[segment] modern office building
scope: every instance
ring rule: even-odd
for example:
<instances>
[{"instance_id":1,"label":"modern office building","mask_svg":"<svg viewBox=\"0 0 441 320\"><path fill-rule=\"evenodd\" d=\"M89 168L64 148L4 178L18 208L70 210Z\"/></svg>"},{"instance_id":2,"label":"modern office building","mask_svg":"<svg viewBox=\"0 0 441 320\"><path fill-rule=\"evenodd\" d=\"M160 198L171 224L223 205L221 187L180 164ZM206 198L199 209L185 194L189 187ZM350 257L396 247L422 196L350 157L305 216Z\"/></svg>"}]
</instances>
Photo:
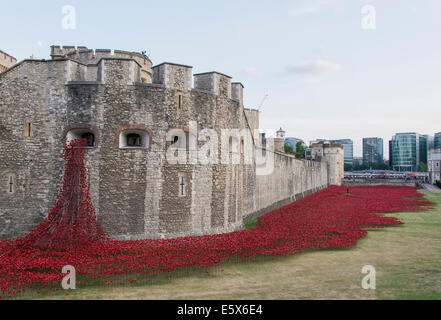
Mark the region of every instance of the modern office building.
<instances>
[{"instance_id":1,"label":"modern office building","mask_svg":"<svg viewBox=\"0 0 441 320\"><path fill-rule=\"evenodd\" d=\"M388 144L389 150L389 167L393 169L393 157L392 144L392 140L389 140L389 146Z\"/></svg>"},{"instance_id":2,"label":"modern office building","mask_svg":"<svg viewBox=\"0 0 441 320\"><path fill-rule=\"evenodd\" d=\"M437 149L441 148L441 132L435 134L434 144L434 148Z\"/></svg>"},{"instance_id":3,"label":"modern office building","mask_svg":"<svg viewBox=\"0 0 441 320\"><path fill-rule=\"evenodd\" d=\"M434 143L434 136L427 136L428 138L428 152L430 149L434 149L435 148Z\"/></svg>"},{"instance_id":4,"label":"modern office building","mask_svg":"<svg viewBox=\"0 0 441 320\"><path fill-rule=\"evenodd\" d=\"M429 163L428 162L428 155L430 147L430 136L426 135L420 135L419 139L420 143L419 142L420 152L420 162L422 162L425 164Z\"/></svg>"},{"instance_id":5,"label":"modern office building","mask_svg":"<svg viewBox=\"0 0 441 320\"><path fill-rule=\"evenodd\" d=\"M415 133L397 133L392 139L389 146L390 150L390 163L393 170L400 171L410 171L414 172L417 171L421 162L427 164L428 145L428 136Z\"/></svg>"},{"instance_id":6,"label":"modern office building","mask_svg":"<svg viewBox=\"0 0 441 320\"><path fill-rule=\"evenodd\" d=\"M372 138L363 138L363 163L369 165L367 164L378 163L384 163L384 153L383 138L374 137Z\"/></svg>"},{"instance_id":7,"label":"modern office building","mask_svg":"<svg viewBox=\"0 0 441 320\"><path fill-rule=\"evenodd\" d=\"M353 164L353 166L361 166L363 163L363 157L354 157Z\"/></svg>"},{"instance_id":8,"label":"modern office building","mask_svg":"<svg viewBox=\"0 0 441 320\"><path fill-rule=\"evenodd\" d=\"M295 153L297 151L296 147L298 142L302 141L302 139L297 138L293 137L289 137L285 139L285 143L291 146L291 148L292 146Z\"/></svg>"},{"instance_id":9,"label":"modern office building","mask_svg":"<svg viewBox=\"0 0 441 320\"><path fill-rule=\"evenodd\" d=\"M305 151L305 159L308 160L313 160L312 148L306 148Z\"/></svg>"}]
</instances>

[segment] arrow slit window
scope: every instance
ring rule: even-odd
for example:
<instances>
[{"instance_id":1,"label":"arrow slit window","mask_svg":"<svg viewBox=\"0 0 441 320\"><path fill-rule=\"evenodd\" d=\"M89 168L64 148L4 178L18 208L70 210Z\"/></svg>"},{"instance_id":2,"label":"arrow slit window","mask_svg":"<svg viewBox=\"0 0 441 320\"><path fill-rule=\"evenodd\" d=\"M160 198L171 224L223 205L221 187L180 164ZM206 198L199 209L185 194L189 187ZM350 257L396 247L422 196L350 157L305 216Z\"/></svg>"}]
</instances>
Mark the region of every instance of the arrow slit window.
<instances>
[{"instance_id":1,"label":"arrow slit window","mask_svg":"<svg viewBox=\"0 0 441 320\"><path fill-rule=\"evenodd\" d=\"M8 194L13 194L14 192L15 184L14 177L13 175L9 175L8 180L8 187L7 185Z\"/></svg>"},{"instance_id":2,"label":"arrow slit window","mask_svg":"<svg viewBox=\"0 0 441 320\"><path fill-rule=\"evenodd\" d=\"M186 195L186 183L184 174L178 174L178 188L179 192L178 196L181 197L185 197Z\"/></svg>"}]
</instances>

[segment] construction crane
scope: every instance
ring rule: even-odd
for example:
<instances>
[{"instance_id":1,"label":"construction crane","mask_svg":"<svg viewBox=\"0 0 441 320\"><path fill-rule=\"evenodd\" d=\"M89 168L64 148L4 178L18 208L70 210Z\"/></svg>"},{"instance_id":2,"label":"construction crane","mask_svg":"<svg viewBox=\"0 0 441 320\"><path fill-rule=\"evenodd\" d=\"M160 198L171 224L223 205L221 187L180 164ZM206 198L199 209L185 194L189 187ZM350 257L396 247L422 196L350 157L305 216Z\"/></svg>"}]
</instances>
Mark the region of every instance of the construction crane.
<instances>
[{"instance_id":1,"label":"construction crane","mask_svg":"<svg viewBox=\"0 0 441 320\"><path fill-rule=\"evenodd\" d=\"M267 93L262 100L258 108L259 113L260 111L260 110L262 107L264 103L267 99L269 96Z\"/></svg>"}]
</instances>

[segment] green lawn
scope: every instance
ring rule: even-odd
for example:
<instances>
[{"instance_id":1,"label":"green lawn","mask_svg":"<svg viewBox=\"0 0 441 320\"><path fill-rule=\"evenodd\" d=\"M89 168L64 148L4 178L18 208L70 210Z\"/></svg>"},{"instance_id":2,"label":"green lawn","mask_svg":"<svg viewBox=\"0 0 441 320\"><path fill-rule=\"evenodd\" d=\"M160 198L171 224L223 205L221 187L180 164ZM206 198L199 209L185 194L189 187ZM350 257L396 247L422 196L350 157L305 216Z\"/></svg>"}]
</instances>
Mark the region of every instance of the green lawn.
<instances>
[{"instance_id":1,"label":"green lawn","mask_svg":"<svg viewBox=\"0 0 441 320\"><path fill-rule=\"evenodd\" d=\"M105 287L98 285L80 287L67 296L65 291L44 293L40 296L30 295L20 298L67 299L258 299L441 299L441 195L421 191L426 195L426 199L437 203L436 209L431 211L390 214L399 218L405 225L372 230L356 247L345 249L331 249L305 252L294 256L271 258L261 258L246 262L231 262L210 270L209 274L202 272L181 273L171 280L161 276L153 280L152 284ZM364 265L373 265L377 271L376 290L365 290L361 288L362 275L361 270Z\"/></svg>"}]
</instances>

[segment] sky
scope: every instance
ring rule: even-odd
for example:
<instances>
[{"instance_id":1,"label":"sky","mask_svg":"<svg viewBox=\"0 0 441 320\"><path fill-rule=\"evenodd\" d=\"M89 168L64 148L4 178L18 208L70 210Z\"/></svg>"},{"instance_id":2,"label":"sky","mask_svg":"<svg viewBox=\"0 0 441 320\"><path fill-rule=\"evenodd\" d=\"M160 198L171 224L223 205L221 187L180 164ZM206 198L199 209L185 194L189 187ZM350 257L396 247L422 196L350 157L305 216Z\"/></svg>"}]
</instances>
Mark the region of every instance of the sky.
<instances>
[{"instance_id":1,"label":"sky","mask_svg":"<svg viewBox=\"0 0 441 320\"><path fill-rule=\"evenodd\" d=\"M288 136L301 138L306 142L319 138L332 139L351 138L354 142L354 156L362 156L362 137L383 137L385 144L385 156L388 157L387 141L397 132L415 132L432 135L441 130L441 0L278 0L168 1L128 0L124 1L76 0L28 1L16 0L0 6L8 10L1 15L0 26L2 31L0 49L22 60L31 56L49 59L50 45L78 45L96 49L117 49L131 51L146 51L155 65L165 61L191 65L194 73L216 71L233 76L233 81L243 83L245 108L260 108L260 128L270 134L282 126ZM75 29L63 28L67 13L63 9L67 4L75 9Z\"/></svg>"}]
</instances>

